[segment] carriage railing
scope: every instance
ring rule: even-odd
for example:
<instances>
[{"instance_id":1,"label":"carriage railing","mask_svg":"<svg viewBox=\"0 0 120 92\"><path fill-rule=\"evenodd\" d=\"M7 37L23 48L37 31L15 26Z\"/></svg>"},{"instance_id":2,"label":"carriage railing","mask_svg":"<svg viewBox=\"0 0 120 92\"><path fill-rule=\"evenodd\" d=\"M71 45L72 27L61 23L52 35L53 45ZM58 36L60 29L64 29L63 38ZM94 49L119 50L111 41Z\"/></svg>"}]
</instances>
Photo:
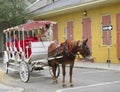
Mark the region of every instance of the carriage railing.
<instances>
[{"instance_id":1,"label":"carriage railing","mask_svg":"<svg viewBox=\"0 0 120 92\"><path fill-rule=\"evenodd\" d=\"M53 37L52 28L53 24L57 24L55 22L49 21L36 21L34 22L28 23L20 25L15 27L9 28L3 31L6 35L6 49L8 53L9 53L8 58L11 59L15 60L16 58L16 54L18 59L19 58L18 60L17 58L17 61L21 61L23 57L25 59L27 60L25 61L34 60L36 59L32 57L40 57L40 56L37 56L41 54L41 56L42 57L37 59L45 58L49 57L47 56L48 50L48 46L49 46L51 42L48 41L50 41L54 38L51 37ZM35 37L35 33L39 34L39 33L43 32L45 31L46 42L42 41L44 42L39 42L39 41L34 39L34 38L27 39L26 36L27 35L31 35L30 33L32 32L32 36L30 37ZM11 42L8 38L13 39L15 40ZM40 46L36 45L38 44L42 44ZM16 38L16 34L18 38L17 40Z\"/></svg>"}]
</instances>

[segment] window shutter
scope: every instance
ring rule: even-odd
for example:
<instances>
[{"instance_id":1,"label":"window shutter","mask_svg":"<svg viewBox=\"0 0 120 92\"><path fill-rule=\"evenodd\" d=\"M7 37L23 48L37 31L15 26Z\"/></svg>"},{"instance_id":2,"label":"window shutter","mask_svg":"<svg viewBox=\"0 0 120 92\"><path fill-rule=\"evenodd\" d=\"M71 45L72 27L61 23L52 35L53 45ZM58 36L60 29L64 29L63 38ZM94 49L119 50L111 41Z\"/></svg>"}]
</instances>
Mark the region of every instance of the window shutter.
<instances>
[{"instance_id":1,"label":"window shutter","mask_svg":"<svg viewBox=\"0 0 120 92\"><path fill-rule=\"evenodd\" d=\"M102 29L102 44L105 45L111 45L111 37L112 39L111 35L111 31L109 30L107 30L103 31ZM102 16L102 28L103 26L107 26L111 25L111 20L110 15L105 15L107 16Z\"/></svg>"}]
</instances>

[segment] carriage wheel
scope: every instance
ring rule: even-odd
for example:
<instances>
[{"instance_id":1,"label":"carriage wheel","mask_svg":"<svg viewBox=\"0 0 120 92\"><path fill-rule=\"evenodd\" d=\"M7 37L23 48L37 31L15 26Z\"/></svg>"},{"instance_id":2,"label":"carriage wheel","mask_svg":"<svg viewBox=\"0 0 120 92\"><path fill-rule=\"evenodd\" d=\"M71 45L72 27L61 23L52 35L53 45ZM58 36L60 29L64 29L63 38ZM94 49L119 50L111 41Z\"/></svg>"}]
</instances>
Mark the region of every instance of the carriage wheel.
<instances>
[{"instance_id":1,"label":"carriage wheel","mask_svg":"<svg viewBox=\"0 0 120 92\"><path fill-rule=\"evenodd\" d=\"M58 63L56 70L56 77L58 78L60 74L60 67ZM52 68L50 68L49 71L51 76L53 76Z\"/></svg>"},{"instance_id":2,"label":"carriage wheel","mask_svg":"<svg viewBox=\"0 0 120 92\"><path fill-rule=\"evenodd\" d=\"M20 64L20 72L19 70L21 80L26 83L27 82L29 81L30 73L28 65L26 62L22 61Z\"/></svg>"},{"instance_id":3,"label":"carriage wheel","mask_svg":"<svg viewBox=\"0 0 120 92\"><path fill-rule=\"evenodd\" d=\"M3 62L3 70L7 75L8 73L8 69L9 63L7 62Z\"/></svg>"},{"instance_id":4,"label":"carriage wheel","mask_svg":"<svg viewBox=\"0 0 120 92\"><path fill-rule=\"evenodd\" d=\"M8 57L6 53L4 53L3 58L3 70L7 75L8 73L8 68L9 64L7 60L8 60Z\"/></svg>"}]
</instances>

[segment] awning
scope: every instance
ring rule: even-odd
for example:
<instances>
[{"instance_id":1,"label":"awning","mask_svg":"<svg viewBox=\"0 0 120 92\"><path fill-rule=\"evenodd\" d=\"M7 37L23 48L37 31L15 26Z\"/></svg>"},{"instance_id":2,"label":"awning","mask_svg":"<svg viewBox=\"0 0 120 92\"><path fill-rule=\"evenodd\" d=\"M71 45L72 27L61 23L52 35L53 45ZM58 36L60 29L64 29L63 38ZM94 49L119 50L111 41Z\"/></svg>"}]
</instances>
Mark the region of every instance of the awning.
<instances>
[{"instance_id":1,"label":"awning","mask_svg":"<svg viewBox=\"0 0 120 92\"><path fill-rule=\"evenodd\" d=\"M15 30L20 31L20 30L23 31L21 30L26 31L33 30L41 28L46 27L46 24L56 24L56 22L50 21L45 20L47 21L34 21L23 24L22 24L18 26L9 28L3 31L5 33L6 32L13 31L17 31Z\"/></svg>"}]
</instances>

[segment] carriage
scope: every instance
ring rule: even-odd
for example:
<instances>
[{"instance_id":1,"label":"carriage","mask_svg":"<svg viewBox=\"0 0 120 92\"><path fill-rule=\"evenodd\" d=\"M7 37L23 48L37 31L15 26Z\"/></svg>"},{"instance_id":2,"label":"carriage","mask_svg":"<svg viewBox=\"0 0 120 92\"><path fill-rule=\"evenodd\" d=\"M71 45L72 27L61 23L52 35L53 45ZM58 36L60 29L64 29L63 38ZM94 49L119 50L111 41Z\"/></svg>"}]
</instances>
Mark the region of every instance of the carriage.
<instances>
[{"instance_id":1,"label":"carriage","mask_svg":"<svg viewBox=\"0 0 120 92\"><path fill-rule=\"evenodd\" d=\"M53 25L57 23L56 22L50 21L32 21L27 23L14 27L10 28L9 28L5 30L4 29L5 39L6 37L5 44L6 49L3 53L3 64L5 73L7 74L9 70L11 71L15 71L19 72L21 80L24 82L28 82L30 77L30 72L40 70L49 69L51 75L53 76L51 69L51 68L48 64L48 60L56 59L57 58L61 58L62 56L57 57L55 58L53 57L49 58L48 55L48 46L52 43L54 43L54 41L52 41L53 34L52 29ZM56 71L57 77L58 77L60 73L60 68L58 64L57 69L57 73Z\"/></svg>"}]
</instances>

